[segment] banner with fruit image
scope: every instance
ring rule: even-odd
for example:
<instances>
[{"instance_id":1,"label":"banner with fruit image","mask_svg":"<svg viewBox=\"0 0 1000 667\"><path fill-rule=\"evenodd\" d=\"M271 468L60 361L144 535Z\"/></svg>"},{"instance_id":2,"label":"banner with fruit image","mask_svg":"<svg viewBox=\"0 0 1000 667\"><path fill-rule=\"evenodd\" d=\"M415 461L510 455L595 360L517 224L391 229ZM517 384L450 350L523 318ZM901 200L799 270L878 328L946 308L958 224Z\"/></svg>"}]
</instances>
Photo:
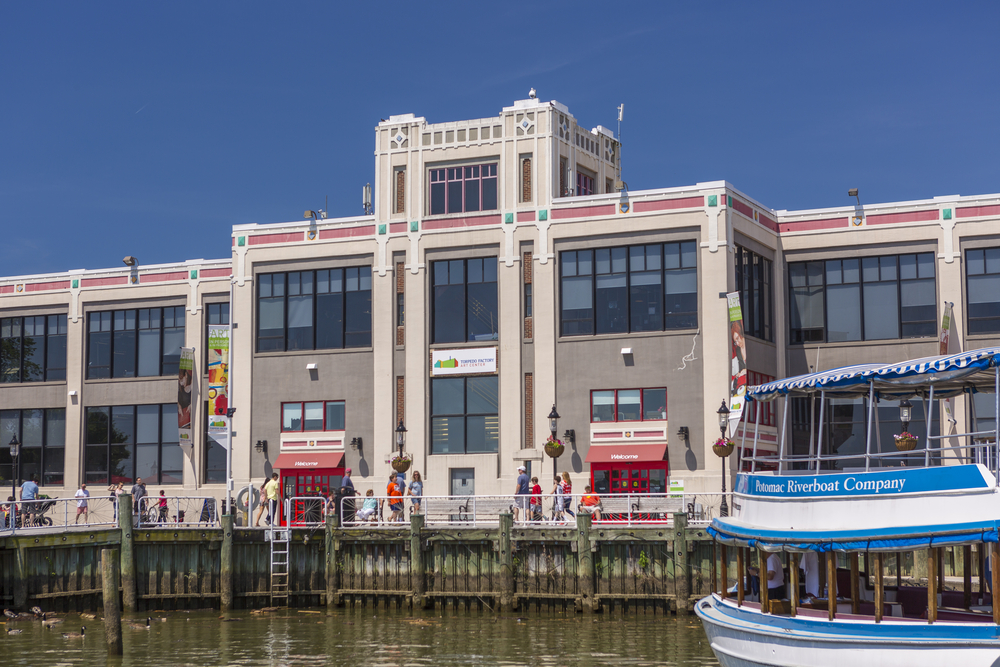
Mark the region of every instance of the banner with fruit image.
<instances>
[{"instance_id":1,"label":"banner with fruit image","mask_svg":"<svg viewBox=\"0 0 1000 667\"><path fill-rule=\"evenodd\" d=\"M194 348L182 348L179 363L178 386L178 414L179 444L190 457L193 451L193 440L192 425L194 414L194 406L196 402L196 384L194 380Z\"/></svg>"},{"instance_id":2,"label":"banner with fruit image","mask_svg":"<svg viewBox=\"0 0 1000 667\"><path fill-rule=\"evenodd\" d=\"M228 326L209 326L208 365L209 388L208 395L208 423L209 437L224 448L228 449L228 420L227 411L229 406L228 385L229 365L230 331Z\"/></svg>"}]
</instances>

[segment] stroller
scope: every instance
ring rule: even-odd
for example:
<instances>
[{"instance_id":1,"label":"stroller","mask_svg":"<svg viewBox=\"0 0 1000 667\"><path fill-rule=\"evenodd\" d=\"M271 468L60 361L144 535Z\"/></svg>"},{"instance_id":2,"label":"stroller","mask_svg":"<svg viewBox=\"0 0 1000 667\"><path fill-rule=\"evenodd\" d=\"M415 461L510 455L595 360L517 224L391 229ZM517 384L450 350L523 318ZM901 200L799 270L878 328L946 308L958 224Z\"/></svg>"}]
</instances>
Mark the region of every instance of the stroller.
<instances>
[{"instance_id":1,"label":"stroller","mask_svg":"<svg viewBox=\"0 0 1000 667\"><path fill-rule=\"evenodd\" d=\"M46 495L40 495L33 501L26 501L22 502L20 511L17 517L17 527L22 528L51 526L53 523L52 519L46 516L46 513L55 506L56 502L55 500Z\"/></svg>"}]
</instances>

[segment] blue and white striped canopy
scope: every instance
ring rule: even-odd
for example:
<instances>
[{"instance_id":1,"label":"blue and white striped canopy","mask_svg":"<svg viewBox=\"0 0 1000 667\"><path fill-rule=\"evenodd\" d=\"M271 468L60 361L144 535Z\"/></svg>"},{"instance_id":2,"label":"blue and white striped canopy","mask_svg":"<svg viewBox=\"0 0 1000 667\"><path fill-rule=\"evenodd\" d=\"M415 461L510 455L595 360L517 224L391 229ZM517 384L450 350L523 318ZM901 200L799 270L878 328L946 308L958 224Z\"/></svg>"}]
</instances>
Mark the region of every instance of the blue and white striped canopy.
<instances>
[{"instance_id":1,"label":"blue and white striped canopy","mask_svg":"<svg viewBox=\"0 0 1000 667\"><path fill-rule=\"evenodd\" d=\"M891 364L860 364L788 378L752 387L748 391L749 400L765 402L787 395L811 395L824 391L831 397L850 397L866 395L873 381L876 393L884 397L900 398L910 396L926 396L930 386L934 385L935 397L946 398L968 391L993 393L996 379L995 368L1000 362L1000 347L991 347L956 354L930 357Z\"/></svg>"}]
</instances>

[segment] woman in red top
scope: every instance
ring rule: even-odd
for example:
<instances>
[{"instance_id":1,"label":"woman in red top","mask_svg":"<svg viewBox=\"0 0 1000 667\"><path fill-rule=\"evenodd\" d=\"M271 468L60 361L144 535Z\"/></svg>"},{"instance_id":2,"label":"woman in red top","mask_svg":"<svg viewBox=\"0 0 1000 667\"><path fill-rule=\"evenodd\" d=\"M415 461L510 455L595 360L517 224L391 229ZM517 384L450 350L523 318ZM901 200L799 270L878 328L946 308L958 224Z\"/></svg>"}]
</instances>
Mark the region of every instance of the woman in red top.
<instances>
[{"instance_id":1,"label":"woman in red top","mask_svg":"<svg viewBox=\"0 0 1000 667\"><path fill-rule=\"evenodd\" d=\"M563 503L564 503L563 510L564 512L574 518L575 518L575 513L571 510L572 504L571 493L572 495L572 486L569 473L565 471L561 474L563 480L561 484L562 492L564 496Z\"/></svg>"},{"instance_id":2,"label":"woman in red top","mask_svg":"<svg viewBox=\"0 0 1000 667\"><path fill-rule=\"evenodd\" d=\"M532 477L531 480L532 486L530 491L531 495L530 501L531 517L531 521L541 521L542 517L542 504L541 497L542 489L539 484L537 477Z\"/></svg>"}]
</instances>

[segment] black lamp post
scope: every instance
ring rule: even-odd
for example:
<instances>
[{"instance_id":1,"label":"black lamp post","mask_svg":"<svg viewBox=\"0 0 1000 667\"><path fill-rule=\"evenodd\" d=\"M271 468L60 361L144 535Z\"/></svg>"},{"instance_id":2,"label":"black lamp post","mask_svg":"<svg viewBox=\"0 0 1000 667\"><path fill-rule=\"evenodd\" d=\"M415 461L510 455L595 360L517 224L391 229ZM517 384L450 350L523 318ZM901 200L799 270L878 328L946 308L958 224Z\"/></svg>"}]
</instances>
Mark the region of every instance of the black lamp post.
<instances>
[{"instance_id":1,"label":"black lamp post","mask_svg":"<svg viewBox=\"0 0 1000 667\"><path fill-rule=\"evenodd\" d=\"M552 439L556 439L557 427L558 420L560 416L557 411L554 403L548 417L549 427Z\"/></svg>"},{"instance_id":2,"label":"black lamp post","mask_svg":"<svg viewBox=\"0 0 1000 667\"><path fill-rule=\"evenodd\" d=\"M902 423L902 431L908 431L909 424L911 420L912 410L912 405L908 399L904 399L899 405L900 416L900 420Z\"/></svg>"},{"instance_id":3,"label":"black lamp post","mask_svg":"<svg viewBox=\"0 0 1000 667\"><path fill-rule=\"evenodd\" d=\"M12 478L12 491L11 495L16 502L16 489L18 462L20 443L15 433L9 444L12 463L12 468L11 472ZM16 517L16 509L17 505L15 501L12 505L11 518L11 525L14 525L14 521Z\"/></svg>"},{"instance_id":4,"label":"black lamp post","mask_svg":"<svg viewBox=\"0 0 1000 667\"><path fill-rule=\"evenodd\" d=\"M731 453L731 449L727 446L717 446L714 451L722 459L722 499L720 505L720 516L728 516L728 504L726 498L726 457ZM722 401L721 406L717 412L721 438L724 442L726 438L726 433L729 422L729 415L730 411L726 405L726 401Z\"/></svg>"},{"instance_id":5,"label":"black lamp post","mask_svg":"<svg viewBox=\"0 0 1000 667\"><path fill-rule=\"evenodd\" d=\"M396 436L396 444L398 448L401 457L403 454L405 442L405 437L407 430L404 425L402 419L400 419L398 425L395 430Z\"/></svg>"}]
</instances>

